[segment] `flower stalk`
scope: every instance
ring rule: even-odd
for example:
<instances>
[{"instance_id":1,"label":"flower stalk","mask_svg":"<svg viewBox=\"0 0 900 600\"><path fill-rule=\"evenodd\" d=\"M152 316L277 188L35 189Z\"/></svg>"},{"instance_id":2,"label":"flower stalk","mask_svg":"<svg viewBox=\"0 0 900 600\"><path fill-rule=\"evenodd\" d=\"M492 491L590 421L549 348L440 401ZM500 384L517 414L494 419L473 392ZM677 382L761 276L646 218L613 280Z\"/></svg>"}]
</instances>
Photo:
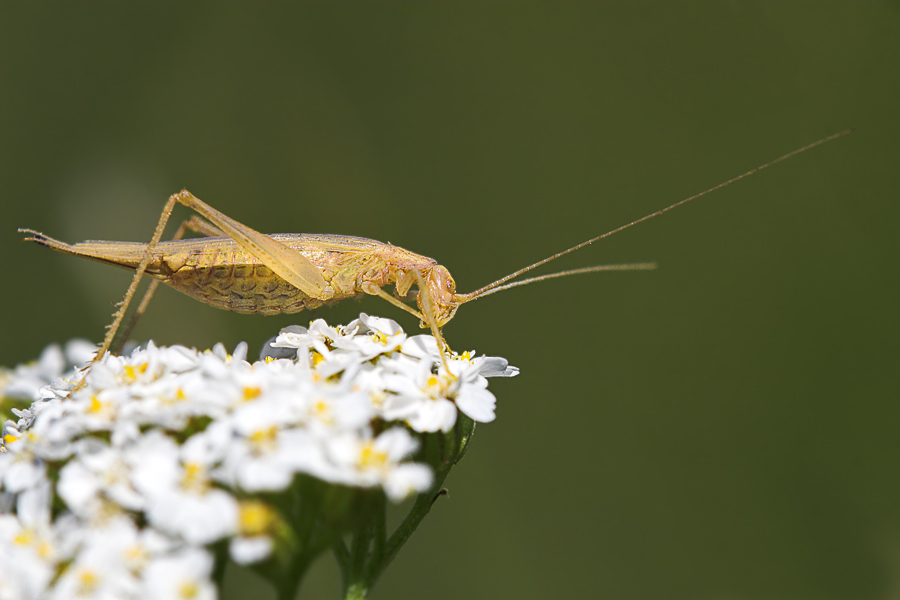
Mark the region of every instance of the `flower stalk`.
<instances>
[{"instance_id":1,"label":"flower stalk","mask_svg":"<svg viewBox=\"0 0 900 600\"><path fill-rule=\"evenodd\" d=\"M388 539L385 528L385 515L386 505L380 496L381 502L377 507L373 506L372 526L358 529L353 535L350 550L341 539L335 544L333 551L341 570L344 600L359 600L366 597L368 592L427 515L436 502L446 491L441 487L451 468L461 460L474 434L475 421L461 414L453 430L444 434L427 438L418 456L434 467L435 477L433 488L427 492L419 494L408 514Z\"/></svg>"}]
</instances>

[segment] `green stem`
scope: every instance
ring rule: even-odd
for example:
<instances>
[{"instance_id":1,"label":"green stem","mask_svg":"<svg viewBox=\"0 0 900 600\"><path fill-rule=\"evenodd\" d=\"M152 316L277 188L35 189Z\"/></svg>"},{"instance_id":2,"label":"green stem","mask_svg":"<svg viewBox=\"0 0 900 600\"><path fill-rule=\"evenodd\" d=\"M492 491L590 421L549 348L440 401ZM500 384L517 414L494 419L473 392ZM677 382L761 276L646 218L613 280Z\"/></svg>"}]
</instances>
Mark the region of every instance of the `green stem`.
<instances>
[{"instance_id":1,"label":"green stem","mask_svg":"<svg viewBox=\"0 0 900 600\"><path fill-rule=\"evenodd\" d=\"M435 493L419 494L411 510L388 540L382 559L376 569L372 569L372 575L371 582L373 583L381 573L392 561L402 547L408 540L430 511L441 492ZM435 487L439 490L449 471L449 466L435 481Z\"/></svg>"},{"instance_id":2,"label":"green stem","mask_svg":"<svg viewBox=\"0 0 900 600\"><path fill-rule=\"evenodd\" d=\"M314 557L306 553L299 553L290 564L290 568L284 570L281 577L277 578L274 582L277 600L294 600L304 576Z\"/></svg>"},{"instance_id":3,"label":"green stem","mask_svg":"<svg viewBox=\"0 0 900 600\"><path fill-rule=\"evenodd\" d=\"M332 550L339 567L342 585L342 589L345 590L348 588L348 582L351 575L349 571L350 563L350 553L343 539L339 539L332 545Z\"/></svg>"},{"instance_id":4,"label":"green stem","mask_svg":"<svg viewBox=\"0 0 900 600\"><path fill-rule=\"evenodd\" d=\"M371 513L373 517L371 524L371 551L367 556L368 560L362 565L359 572L361 575L360 580L367 583L369 588L372 581L372 573L373 569L382 562L383 557L387 540L386 523L386 498L384 494L379 492L373 500Z\"/></svg>"},{"instance_id":5,"label":"green stem","mask_svg":"<svg viewBox=\"0 0 900 600\"><path fill-rule=\"evenodd\" d=\"M223 597L225 574L230 560L227 545L222 543L217 543L212 549L215 556L212 578L215 584L219 598Z\"/></svg>"},{"instance_id":6,"label":"green stem","mask_svg":"<svg viewBox=\"0 0 900 600\"><path fill-rule=\"evenodd\" d=\"M371 502L369 514L374 516L373 520L358 529L353 535L349 550L341 539L331 546L342 574L344 600L364 600L372 587L386 568L390 564L430 511L435 501L442 493L442 486L451 469L464 455L474 432L475 423L461 414L455 429L444 435L426 436L420 455L423 460L435 467L435 480L431 492L419 494L410 511L391 536L386 539L385 515L385 496L380 494Z\"/></svg>"},{"instance_id":7,"label":"green stem","mask_svg":"<svg viewBox=\"0 0 900 600\"><path fill-rule=\"evenodd\" d=\"M386 497L379 491L368 496L364 504L364 512L368 517L365 522L354 531L349 550L342 540L337 540L332 546L342 574L343 593L345 598L365 598L369 587L368 576L371 566L380 562L386 539Z\"/></svg>"},{"instance_id":8,"label":"green stem","mask_svg":"<svg viewBox=\"0 0 900 600\"><path fill-rule=\"evenodd\" d=\"M290 552L284 554L257 570L275 586L277 600L293 600L308 569L317 556L333 544L335 527L332 520L340 518L347 506L348 491L337 486L333 486L309 477L299 477L294 483L287 498L282 501L281 512L287 519L291 535Z\"/></svg>"},{"instance_id":9,"label":"green stem","mask_svg":"<svg viewBox=\"0 0 900 600\"><path fill-rule=\"evenodd\" d=\"M343 600L365 600L369 591L368 587L361 582L360 583L352 585L344 592Z\"/></svg>"}]
</instances>

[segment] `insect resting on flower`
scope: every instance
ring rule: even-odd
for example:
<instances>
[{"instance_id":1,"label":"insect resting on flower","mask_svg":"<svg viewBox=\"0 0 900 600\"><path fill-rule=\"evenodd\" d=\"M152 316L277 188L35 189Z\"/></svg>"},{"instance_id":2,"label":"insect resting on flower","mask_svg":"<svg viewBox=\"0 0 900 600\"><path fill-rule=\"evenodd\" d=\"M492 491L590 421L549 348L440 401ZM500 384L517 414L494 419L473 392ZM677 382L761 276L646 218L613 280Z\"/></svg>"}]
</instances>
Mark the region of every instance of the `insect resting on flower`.
<instances>
[{"instance_id":1,"label":"insect resting on flower","mask_svg":"<svg viewBox=\"0 0 900 600\"><path fill-rule=\"evenodd\" d=\"M419 318L421 327L428 328L446 351L440 330L464 303L510 288L558 277L602 271L654 269L654 263L591 266L558 272L509 283L514 278L583 247L652 218L798 154L852 132L846 130L811 143L702 192L536 262L469 293L456 293L456 284L447 269L432 259L392 245L360 237L324 234L262 234L212 208L185 189L169 197L150 242L88 241L69 245L30 229L18 229L32 237L24 238L59 251L134 270L134 276L94 361L100 360L107 351L117 351L147 307L160 281L211 306L242 313L276 314L297 312L365 294L376 295ZM153 279L118 345L112 345L143 274ZM161 236L176 204L182 204L200 213L185 220L171 240L161 242ZM407 304L413 284L417 289L415 300L418 310ZM188 230L203 234L205 238L182 238ZM382 288L394 284L393 296Z\"/></svg>"}]
</instances>

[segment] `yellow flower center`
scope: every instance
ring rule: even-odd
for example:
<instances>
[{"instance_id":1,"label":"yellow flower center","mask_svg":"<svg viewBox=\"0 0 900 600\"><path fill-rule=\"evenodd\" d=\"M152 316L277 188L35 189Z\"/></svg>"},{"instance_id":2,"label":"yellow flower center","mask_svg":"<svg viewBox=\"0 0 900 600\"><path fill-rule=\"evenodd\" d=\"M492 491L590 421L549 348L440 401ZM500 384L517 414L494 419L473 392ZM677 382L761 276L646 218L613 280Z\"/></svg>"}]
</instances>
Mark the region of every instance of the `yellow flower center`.
<instances>
[{"instance_id":1,"label":"yellow flower center","mask_svg":"<svg viewBox=\"0 0 900 600\"><path fill-rule=\"evenodd\" d=\"M240 508L239 517L239 523L241 534L249 536L258 536L263 534L269 530L275 521L275 512L265 504L257 501L249 501L243 503Z\"/></svg>"},{"instance_id":2,"label":"yellow flower center","mask_svg":"<svg viewBox=\"0 0 900 600\"><path fill-rule=\"evenodd\" d=\"M13 539L14 544L24 546L30 545L34 541L35 537L34 533L30 530L25 529L19 532Z\"/></svg>"},{"instance_id":3,"label":"yellow flower center","mask_svg":"<svg viewBox=\"0 0 900 600\"><path fill-rule=\"evenodd\" d=\"M126 561L134 567L139 568L145 564L149 558L148 554L144 548L138 544L127 547L124 553Z\"/></svg>"},{"instance_id":4,"label":"yellow flower center","mask_svg":"<svg viewBox=\"0 0 900 600\"><path fill-rule=\"evenodd\" d=\"M328 419L330 410L330 406L324 399L319 399L314 403L312 411L316 418L324 421Z\"/></svg>"},{"instance_id":5,"label":"yellow flower center","mask_svg":"<svg viewBox=\"0 0 900 600\"><path fill-rule=\"evenodd\" d=\"M374 390L370 392L370 398L373 403L378 406L382 405L384 400L389 396L385 391L381 390Z\"/></svg>"},{"instance_id":6,"label":"yellow flower center","mask_svg":"<svg viewBox=\"0 0 900 600\"><path fill-rule=\"evenodd\" d=\"M388 461L388 457L385 452L375 450L373 442L367 442L363 447L360 453L360 466L371 468L380 468L386 465Z\"/></svg>"},{"instance_id":7,"label":"yellow flower center","mask_svg":"<svg viewBox=\"0 0 900 600\"><path fill-rule=\"evenodd\" d=\"M436 400L446 397L446 392L449 386L449 382L446 380L433 375L431 375L426 382L423 391L425 394Z\"/></svg>"},{"instance_id":8,"label":"yellow flower center","mask_svg":"<svg viewBox=\"0 0 900 600\"><path fill-rule=\"evenodd\" d=\"M53 548L51 544L46 541L42 541L37 544L36 549L37 553L41 558L46 559L50 557L52 553Z\"/></svg>"},{"instance_id":9,"label":"yellow flower center","mask_svg":"<svg viewBox=\"0 0 900 600\"><path fill-rule=\"evenodd\" d=\"M111 419L114 415L115 409L113 403L107 400L101 400L97 394L93 394L90 399L90 403L86 410L87 414L92 415L98 418Z\"/></svg>"},{"instance_id":10,"label":"yellow flower center","mask_svg":"<svg viewBox=\"0 0 900 600\"><path fill-rule=\"evenodd\" d=\"M183 582L179 587L178 592L178 597L185 600L190 600L196 598L199 594L200 590L198 584L192 580L187 582Z\"/></svg>"},{"instance_id":11,"label":"yellow flower center","mask_svg":"<svg viewBox=\"0 0 900 600\"><path fill-rule=\"evenodd\" d=\"M124 368L126 378L130 380L135 380L139 374L142 374L146 372L148 367L148 363L143 363L136 367L127 364Z\"/></svg>"},{"instance_id":12,"label":"yellow flower center","mask_svg":"<svg viewBox=\"0 0 900 600\"><path fill-rule=\"evenodd\" d=\"M208 485L205 475L205 469L203 465L193 462L189 462L184 464L184 472L181 483L184 490L193 490L199 492L205 491Z\"/></svg>"},{"instance_id":13,"label":"yellow flower center","mask_svg":"<svg viewBox=\"0 0 900 600\"><path fill-rule=\"evenodd\" d=\"M276 426L272 426L267 428L254 431L249 437L249 442L259 451L267 449L271 449L275 447L277 438L278 430Z\"/></svg>"},{"instance_id":14,"label":"yellow flower center","mask_svg":"<svg viewBox=\"0 0 900 600\"><path fill-rule=\"evenodd\" d=\"M103 407L103 403L99 399L96 394L91 396L90 406L87 411L90 413L98 413L102 411Z\"/></svg>"},{"instance_id":15,"label":"yellow flower center","mask_svg":"<svg viewBox=\"0 0 900 600\"><path fill-rule=\"evenodd\" d=\"M78 595L92 595L99 583L100 579L98 575L95 572L88 569L82 569L78 576Z\"/></svg>"}]
</instances>

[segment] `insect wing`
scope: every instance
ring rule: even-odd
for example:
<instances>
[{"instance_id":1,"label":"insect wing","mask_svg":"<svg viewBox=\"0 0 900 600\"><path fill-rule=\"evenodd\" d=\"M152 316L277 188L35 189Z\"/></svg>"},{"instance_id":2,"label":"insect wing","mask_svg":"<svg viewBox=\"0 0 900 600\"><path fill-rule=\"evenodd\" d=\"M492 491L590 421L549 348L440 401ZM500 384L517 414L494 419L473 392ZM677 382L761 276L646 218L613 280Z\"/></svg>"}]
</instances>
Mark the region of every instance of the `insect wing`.
<instances>
[{"instance_id":1,"label":"insect wing","mask_svg":"<svg viewBox=\"0 0 900 600\"><path fill-rule=\"evenodd\" d=\"M212 222L278 275L310 296L320 298L326 287L326 281L314 264L299 252L221 213L192 195L185 203Z\"/></svg>"},{"instance_id":2,"label":"insect wing","mask_svg":"<svg viewBox=\"0 0 900 600\"><path fill-rule=\"evenodd\" d=\"M354 236L331 234L274 234L270 236L286 243L298 242L310 250L339 252L344 253L350 252L369 253L385 248L386 244L366 238Z\"/></svg>"}]
</instances>

